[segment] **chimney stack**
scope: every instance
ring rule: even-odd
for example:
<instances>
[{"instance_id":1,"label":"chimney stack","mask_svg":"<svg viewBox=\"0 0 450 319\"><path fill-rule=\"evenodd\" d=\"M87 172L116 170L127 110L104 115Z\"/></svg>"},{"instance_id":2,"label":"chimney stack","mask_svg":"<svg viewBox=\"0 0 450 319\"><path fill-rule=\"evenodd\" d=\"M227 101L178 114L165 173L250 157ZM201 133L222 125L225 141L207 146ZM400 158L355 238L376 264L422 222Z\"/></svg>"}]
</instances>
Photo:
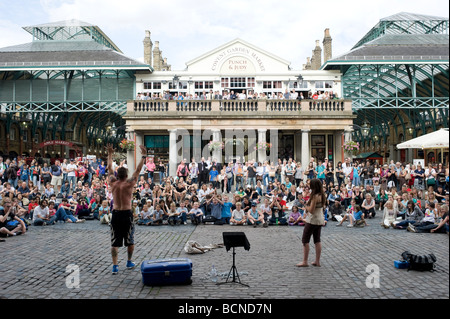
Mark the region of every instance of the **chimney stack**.
<instances>
[{"instance_id":1,"label":"chimney stack","mask_svg":"<svg viewBox=\"0 0 450 319\"><path fill-rule=\"evenodd\" d=\"M309 57L307 57L307 61L306 65L305 70L310 70L311 68L311 58Z\"/></svg>"},{"instance_id":2,"label":"chimney stack","mask_svg":"<svg viewBox=\"0 0 450 319\"><path fill-rule=\"evenodd\" d=\"M152 66L152 50L153 44L150 37L151 36L151 32L148 30L146 30L145 33L145 37L143 41L144 51L144 63L149 65Z\"/></svg>"},{"instance_id":3,"label":"chimney stack","mask_svg":"<svg viewBox=\"0 0 450 319\"><path fill-rule=\"evenodd\" d=\"M323 46L324 54L324 63L325 63L332 58L332 39L330 35L329 28L326 28L324 32Z\"/></svg>"},{"instance_id":4,"label":"chimney stack","mask_svg":"<svg viewBox=\"0 0 450 319\"><path fill-rule=\"evenodd\" d=\"M153 50L153 67L155 71L161 71L162 65L162 56L161 58L162 53L159 48L159 41L155 41L155 46Z\"/></svg>"},{"instance_id":5,"label":"chimney stack","mask_svg":"<svg viewBox=\"0 0 450 319\"><path fill-rule=\"evenodd\" d=\"M313 51L314 65L312 65L312 69L314 70L318 70L321 67L322 63L322 50L320 46L320 40L316 40L316 46L314 50Z\"/></svg>"}]
</instances>

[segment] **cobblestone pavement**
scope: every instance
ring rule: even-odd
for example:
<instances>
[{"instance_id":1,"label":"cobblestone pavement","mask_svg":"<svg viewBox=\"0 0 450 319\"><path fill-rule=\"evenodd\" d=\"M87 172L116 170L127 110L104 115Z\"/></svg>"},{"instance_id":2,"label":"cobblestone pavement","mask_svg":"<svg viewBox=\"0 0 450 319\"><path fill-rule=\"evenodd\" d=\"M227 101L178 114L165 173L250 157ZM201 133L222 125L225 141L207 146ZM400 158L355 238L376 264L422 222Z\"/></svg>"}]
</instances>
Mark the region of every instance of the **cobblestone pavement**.
<instances>
[{"instance_id":1,"label":"cobblestone pavement","mask_svg":"<svg viewBox=\"0 0 450 319\"><path fill-rule=\"evenodd\" d=\"M55 299L138 299L142 298L199 299L223 298L256 299L326 298L365 299L449 299L449 237L445 234L424 234L410 233L405 230L384 229L379 225L380 221L377 217L369 221L369 227L359 228L336 227L336 222L331 222L322 230L322 267L296 268L302 253L301 238L304 227L271 226L267 228L254 228L250 226L183 225L179 226L136 226L136 245L134 260L138 265L144 260L161 258L186 257L193 261L193 284L186 286L147 287L142 284L140 267L130 270L125 270L126 254L125 247L120 250L120 273L115 276L111 275L111 262L109 242L109 227L96 221L87 221L82 224L62 224L41 227L31 226L25 235L8 238L0 244L0 297L10 299L36 298ZM220 247L201 255L187 255L182 248L188 240L194 240L203 245L223 243L222 233L228 231L244 231L251 245L250 251L236 248L236 265L242 282L251 287L234 284L215 285L208 275L213 264L222 275L229 273L232 263L232 252ZM394 263L405 249L417 254L434 253L437 258L436 271L427 273L395 269ZM70 264L79 266L79 288L68 288L65 282L71 272ZM375 273L371 269L379 270L379 288L373 285L378 282L371 279ZM314 260L314 246L311 242L310 262ZM220 277L219 282L226 281Z\"/></svg>"}]
</instances>

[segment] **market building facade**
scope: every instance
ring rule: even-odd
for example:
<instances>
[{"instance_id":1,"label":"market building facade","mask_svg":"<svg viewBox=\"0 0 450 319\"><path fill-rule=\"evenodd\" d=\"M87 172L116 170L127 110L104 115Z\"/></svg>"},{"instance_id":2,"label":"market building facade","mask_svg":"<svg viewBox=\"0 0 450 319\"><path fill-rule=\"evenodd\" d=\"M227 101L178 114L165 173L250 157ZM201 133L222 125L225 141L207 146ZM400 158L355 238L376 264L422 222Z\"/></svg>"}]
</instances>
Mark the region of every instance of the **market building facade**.
<instances>
[{"instance_id":1,"label":"market building facade","mask_svg":"<svg viewBox=\"0 0 450 319\"><path fill-rule=\"evenodd\" d=\"M235 39L188 62L184 70L172 70L166 59L161 58L159 43L154 46L147 31L144 43L144 52L146 63L153 63L154 72L147 74L136 73L136 99L128 102L127 111L124 117L130 136L135 139L136 145L143 144L150 148L155 160L168 161L171 174L176 170L176 165L184 159L189 162L193 156L198 161L207 155L221 163L255 161L260 162L291 158L307 165L311 157L336 163L343 160L342 144L353 121L351 101L341 99L340 71L315 71L310 65L301 70L292 69L289 62L276 55L261 49L241 39ZM133 166L134 153L130 151L128 165ZM208 147L212 142L221 149ZM260 146L269 144L267 149Z\"/></svg>"}]
</instances>

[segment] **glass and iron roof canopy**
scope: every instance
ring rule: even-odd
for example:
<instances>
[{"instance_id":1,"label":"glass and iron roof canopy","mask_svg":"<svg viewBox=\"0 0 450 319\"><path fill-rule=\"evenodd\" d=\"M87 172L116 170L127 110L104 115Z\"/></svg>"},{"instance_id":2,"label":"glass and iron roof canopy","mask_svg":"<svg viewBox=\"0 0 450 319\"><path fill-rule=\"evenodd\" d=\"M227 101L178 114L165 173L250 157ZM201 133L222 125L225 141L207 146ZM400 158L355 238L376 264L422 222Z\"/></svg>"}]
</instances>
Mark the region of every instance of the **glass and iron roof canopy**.
<instances>
[{"instance_id":1,"label":"glass and iron roof canopy","mask_svg":"<svg viewBox=\"0 0 450 319\"><path fill-rule=\"evenodd\" d=\"M34 69L32 70L57 68L60 69L121 69L153 71L151 67L137 60L125 56L115 43L97 26L78 20L68 20L24 27L22 28L33 36L33 42L2 48L0 48L0 70L9 70Z\"/></svg>"},{"instance_id":2,"label":"glass and iron roof canopy","mask_svg":"<svg viewBox=\"0 0 450 319\"><path fill-rule=\"evenodd\" d=\"M369 121L371 125L379 125L383 123L385 128L389 121L396 117L401 117L402 121L415 120L425 111L432 118L431 112L435 112L442 116L448 115L449 91L449 19L445 18L404 13L400 13L383 19L373 28L348 52L326 62L321 68L325 70L339 70L342 74L343 98L353 99L353 109L357 116L354 123L361 126L365 121ZM444 126L448 127L448 122L444 121Z\"/></svg>"},{"instance_id":3,"label":"glass and iron roof canopy","mask_svg":"<svg viewBox=\"0 0 450 319\"><path fill-rule=\"evenodd\" d=\"M65 40L63 41L72 40L76 41L83 40L93 40L110 48L118 52L123 53L117 46L99 27L86 22L81 21L74 19L71 20L67 20L56 22L42 24L23 27L23 29L30 33L33 37L33 41L40 40Z\"/></svg>"}]
</instances>

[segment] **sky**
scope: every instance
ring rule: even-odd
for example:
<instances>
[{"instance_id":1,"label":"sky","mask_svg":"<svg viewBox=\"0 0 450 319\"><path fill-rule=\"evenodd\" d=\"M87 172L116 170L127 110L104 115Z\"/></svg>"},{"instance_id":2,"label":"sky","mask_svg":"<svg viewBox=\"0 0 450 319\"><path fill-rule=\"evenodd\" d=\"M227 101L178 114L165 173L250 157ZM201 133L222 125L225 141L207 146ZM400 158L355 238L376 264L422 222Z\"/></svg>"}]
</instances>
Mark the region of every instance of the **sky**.
<instances>
[{"instance_id":1,"label":"sky","mask_svg":"<svg viewBox=\"0 0 450 319\"><path fill-rule=\"evenodd\" d=\"M300 70L312 53L317 39L322 43L325 28L329 28L333 43L333 57L347 52L381 19L400 12L407 12L448 18L449 4L447 0L379 0L372 1L339 0L306 1L302 0L189 0L6 0L0 0L0 48L13 45L31 42L32 38L22 27L31 25L75 19L99 26L103 31L122 51L126 56L143 61L143 40L145 36L145 30L150 30L152 42L159 41L163 55L172 66L172 70L182 70L186 67L185 63L230 41L239 38L290 62L292 68Z\"/></svg>"}]
</instances>

